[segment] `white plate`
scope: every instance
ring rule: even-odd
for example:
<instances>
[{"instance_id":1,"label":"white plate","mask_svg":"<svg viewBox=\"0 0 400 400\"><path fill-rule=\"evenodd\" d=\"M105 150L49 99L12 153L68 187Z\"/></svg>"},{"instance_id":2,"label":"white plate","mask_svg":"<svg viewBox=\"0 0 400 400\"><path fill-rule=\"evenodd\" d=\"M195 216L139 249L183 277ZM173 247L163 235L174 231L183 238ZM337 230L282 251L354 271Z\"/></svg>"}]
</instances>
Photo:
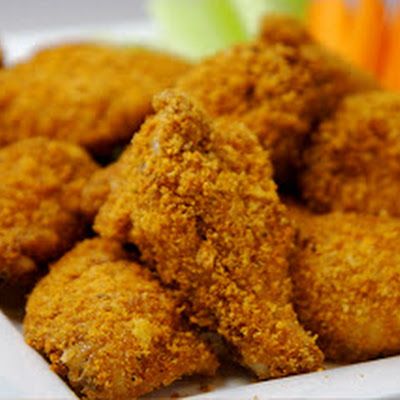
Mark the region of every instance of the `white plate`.
<instances>
[{"instance_id":1,"label":"white plate","mask_svg":"<svg viewBox=\"0 0 400 400\"><path fill-rule=\"evenodd\" d=\"M400 399L400 356L347 366L328 366L326 371L301 375L259 383L252 383L252 379L241 370L230 367L221 371L219 377L209 380L195 378L185 379L168 388L152 394L146 398L164 398L173 394L199 399L239 399L243 400L286 399L346 399L351 398L368 399ZM0 400L17 400L64 400L77 399L61 379L49 369L48 364L33 350L24 343L21 331L21 310L11 310L3 304L0 310ZM36 48L61 41L97 38L120 42L133 41L146 44L155 44L157 36L155 28L148 24L137 24L133 27L130 23L113 26L102 26L37 32L3 33L0 41L5 50L7 62L11 63L26 57ZM206 387L212 390L207 393L203 392Z\"/></svg>"}]
</instances>

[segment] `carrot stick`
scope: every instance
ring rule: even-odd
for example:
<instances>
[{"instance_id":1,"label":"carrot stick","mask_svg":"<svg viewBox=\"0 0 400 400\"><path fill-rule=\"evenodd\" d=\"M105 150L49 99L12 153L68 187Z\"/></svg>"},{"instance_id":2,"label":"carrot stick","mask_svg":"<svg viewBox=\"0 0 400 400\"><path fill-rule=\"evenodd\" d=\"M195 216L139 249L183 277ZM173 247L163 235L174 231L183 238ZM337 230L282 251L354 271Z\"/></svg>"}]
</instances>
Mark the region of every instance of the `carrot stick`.
<instances>
[{"instance_id":1,"label":"carrot stick","mask_svg":"<svg viewBox=\"0 0 400 400\"><path fill-rule=\"evenodd\" d=\"M377 76L382 78L385 73L386 66L387 64L391 46L393 26L393 19L387 16L386 22L383 30L381 40L378 57L377 62Z\"/></svg>"},{"instance_id":2,"label":"carrot stick","mask_svg":"<svg viewBox=\"0 0 400 400\"><path fill-rule=\"evenodd\" d=\"M354 28L350 55L354 63L375 74L377 70L377 60L379 55L380 43L381 43L384 30L385 18L385 11L384 2L381 0L360 0L360 4L355 17L354 24Z\"/></svg>"},{"instance_id":3,"label":"carrot stick","mask_svg":"<svg viewBox=\"0 0 400 400\"><path fill-rule=\"evenodd\" d=\"M316 0L312 0L309 5L307 16L307 24L309 30L317 40L323 42L323 36L322 21L324 18L325 13L324 12L324 5L322 1Z\"/></svg>"},{"instance_id":4,"label":"carrot stick","mask_svg":"<svg viewBox=\"0 0 400 400\"><path fill-rule=\"evenodd\" d=\"M382 81L385 86L390 89L395 89L400 90L400 46L399 42L400 38L400 7L398 7L394 15L391 26L389 42L387 51L387 55L385 61L385 65L384 70L382 76Z\"/></svg>"},{"instance_id":5,"label":"carrot stick","mask_svg":"<svg viewBox=\"0 0 400 400\"><path fill-rule=\"evenodd\" d=\"M348 53L348 49L347 45L348 41L345 36L348 35L348 32L350 20L350 14L345 4L345 0L314 0L310 4L308 20L311 33L322 43L330 49L343 56L346 57Z\"/></svg>"}]
</instances>

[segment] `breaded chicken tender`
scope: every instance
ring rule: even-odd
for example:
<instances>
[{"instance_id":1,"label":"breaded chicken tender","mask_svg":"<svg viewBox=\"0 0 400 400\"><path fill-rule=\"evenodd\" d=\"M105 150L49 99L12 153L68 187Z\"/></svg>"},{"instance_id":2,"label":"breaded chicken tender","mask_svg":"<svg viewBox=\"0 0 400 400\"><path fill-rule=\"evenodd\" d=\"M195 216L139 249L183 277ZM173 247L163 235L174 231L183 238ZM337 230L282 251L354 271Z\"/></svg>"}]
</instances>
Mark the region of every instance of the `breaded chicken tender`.
<instances>
[{"instance_id":1,"label":"breaded chicken tender","mask_svg":"<svg viewBox=\"0 0 400 400\"><path fill-rule=\"evenodd\" d=\"M83 146L93 153L102 155L110 153L114 145L128 141L147 115L151 110L150 102L153 94L173 84L176 78L188 70L189 63L170 55L150 50L89 43L62 45L41 51L30 60L0 72L0 147L26 137L41 136L77 143Z\"/></svg>"},{"instance_id":2,"label":"breaded chicken tender","mask_svg":"<svg viewBox=\"0 0 400 400\"><path fill-rule=\"evenodd\" d=\"M99 210L106 200L110 192L115 189L118 184L119 184L121 172L124 164L124 160L127 156L129 152L129 146L120 156L118 160L97 171L92 175L83 189L82 194L82 211L87 218L91 221L93 221Z\"/></svg>"},{"instance_id":3,"label":"breaded chicken tender","mask_svg":"<svg viewBox=\"0 0 400 400\"><path fill-rule=\"evenodd\" d=\"M316 211L323 212L334 210L352 211L375 214L387 214L398 217L400 212L400 94L377 91L350 96L343 101L335 114L323 123L317 131L312 134L310 145L304 156L304 169L300 177L300 186L303 198L307 201L308 205Z\"/></svg>"},{"instance_id":4,"label":"breaded chicken tender","mask_svg":"<svg viewBox=\"0 0 400 400\"><path fill-rule=\"evenodd\" d=\"M80 239L85 229L85 220L81 211L81 191L87 180L98 168L83 149L72 144L40 138L24 139L0 150L0 174L1 178L0 193L0 280L11 283L21 283L29 281L40 265L58 257L72 246L74 242Z\"/></svg>"},{"instance_id":5,"label":"breaded chicken tender","mask_svg":"<svg viewBox=\"0 0 400 400\"><path fill-rule=\"evenodd\" d=\"M27 303L24 331L27 342L50 360L53 369L67 381L80 397L92 400L124 400L131 399L170 383L182 376L196 373L213 375L218 365L216 358L206 344L193 332L186 327L180 316L176 301L168 290L163 289L149 271L129 260L119 244L115 242L101 239L92 239L81 243L50 268L50 273L36 286Z\"/></svg>"},{"instance_id":6,"label":"breaded chicken tender","mask_svg":"<svg viewBox=\"0 0 400 400\"><path fill-rule=\"evenodd\" d=\"M321 48L296 21L275 17L270 24L266 21L259 38L252 42L238 45L205 60L193 68L178 81L177 86L195 99L214 117L228 116L244 123L257 134L264 147L270 150L276 179L283 184L293 179L293 168L299 165L303 143L311 128L324 116L330 113L336 106L338 101L346 94L372 88L377 85L372 79L358 77L361 73L355 73L345 64Z\"/></svg>"},{"instance_id":7,"label":"breaded chicken tender","mask_svg":"<svg viewBox=\"0 0 400 400\"><path fill-rule=\"evenodd\" d=\"M306 333L298 322L291 303L291 288L287 258L292 249L293 230L288 220L285 207L279 202L267 152L263 150L254 134L241 124L234 124L222 119L212 124L185 96L176 92L165 92L154 100L155 116L148 119L133 139L121 176L121 184L112 192L96 218L95 228L102 236L137 244L145 262L156 270L164 283L175 288L185 304L192 322L217 332L224 337L236 352L238 360L261 378L275 377L315 370L322 366L322 354L316 346L313 338Z\"/></svg>"},{"instance_id":8,"label":"breaded chicken tender","mask_svg":"<svg viewBox=\"0 0 400 400\"><path fill-rule=\"evenodd\" d=\"M386 217L336 213L314 216L298 208L292 215L297 221L299 228L299 248L291 267L291 274L294 284L294 299L299 318L306 328L318 335L318 343L328 359L335 361L355 362L400 353L400 256L398 250L400 238L400 221Z\"/></svg>"}]
</instances>

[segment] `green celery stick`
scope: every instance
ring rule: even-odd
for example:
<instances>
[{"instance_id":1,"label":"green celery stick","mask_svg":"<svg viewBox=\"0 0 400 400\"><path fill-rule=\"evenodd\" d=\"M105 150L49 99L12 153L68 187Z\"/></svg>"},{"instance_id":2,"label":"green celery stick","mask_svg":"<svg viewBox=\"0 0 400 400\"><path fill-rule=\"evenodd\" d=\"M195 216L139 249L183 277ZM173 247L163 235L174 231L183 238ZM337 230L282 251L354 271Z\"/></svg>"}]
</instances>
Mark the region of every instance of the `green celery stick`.
<instances>
[{"instance_id":1,"label":"green celery stick","mask_svg":"<svg viewBox=\"0 0 400 400\"><path fill-rule=\"evenodd\" d=\"M248 36L241 17L238 12L232 0L149 0L149 11L161 29L162 39L164 46L176 52L192 58L199 58L213 53L232 44L246 40Z\"/></svg>"}]
</instances>

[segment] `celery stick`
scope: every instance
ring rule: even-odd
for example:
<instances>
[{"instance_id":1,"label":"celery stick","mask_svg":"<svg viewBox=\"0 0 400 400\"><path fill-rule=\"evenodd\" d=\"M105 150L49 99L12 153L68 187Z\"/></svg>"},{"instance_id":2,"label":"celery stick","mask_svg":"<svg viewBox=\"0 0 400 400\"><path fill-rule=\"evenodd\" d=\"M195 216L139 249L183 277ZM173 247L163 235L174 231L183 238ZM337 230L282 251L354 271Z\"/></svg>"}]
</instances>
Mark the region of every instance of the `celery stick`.
<instances>
[{"instance_id":1,"label":"celery stick","mask_svg":"<svg viewBox=\"0 0 400 400\"><path fill-rule=\"evenodd\" d=\"M170 49L189 57L196 58L211 54L220 49L241 41L245 41L248 37L240 15L231 0L149 0L150 12L161 29L163 44Z\"/></svg>"}]
</instances>

